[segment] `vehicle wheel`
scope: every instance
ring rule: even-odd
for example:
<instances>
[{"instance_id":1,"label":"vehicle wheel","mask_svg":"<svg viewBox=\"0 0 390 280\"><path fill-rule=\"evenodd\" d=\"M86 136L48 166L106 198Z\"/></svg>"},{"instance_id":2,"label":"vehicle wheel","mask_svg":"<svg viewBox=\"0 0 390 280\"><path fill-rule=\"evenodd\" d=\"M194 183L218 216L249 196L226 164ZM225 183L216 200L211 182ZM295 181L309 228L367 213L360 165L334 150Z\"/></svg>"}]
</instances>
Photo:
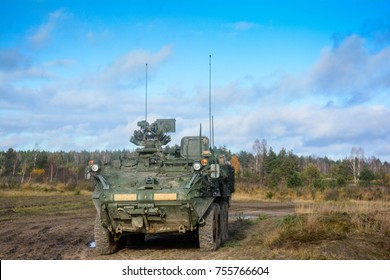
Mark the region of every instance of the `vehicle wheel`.
<instances>
[{"instance_id":1,"label":"vehicle wheel","mask_svg":"<svg viewBox=\"0 0 390 280\"><path fill-rule=\"evenodd\" d=\"M94 233L95 237L96 247L96 252L100 255L106 255L115 253L119 248L119 242L114 240L113 236L110 233L107 228L103 227L101 223L100 222L99 216L97 214L95 221Z\"/></svg>"},{"instance_id":2,"label":"vehicle wheel","mask_svg":"<svg viewBox=\"0 0 390 280\"><path fill-rule=\"evenodd\" d=\"M221 239L221 221L220 208L218 203L212 203L209 208L206 212L204 219L205 223L199 227L199 245L201 250L208 251L213 251L217 250L220 245Z\"/></svg>"},{"instance_id":3,"label":"vehicle wheel","mask_svg":"<svg viewBox=\"0 0 390 280\"><path fill-rule=\"evenodd\" d=\"M228 239L228 203L226 202L221 202L221 241L224 242Z\"/></svg>"}]
</instances>

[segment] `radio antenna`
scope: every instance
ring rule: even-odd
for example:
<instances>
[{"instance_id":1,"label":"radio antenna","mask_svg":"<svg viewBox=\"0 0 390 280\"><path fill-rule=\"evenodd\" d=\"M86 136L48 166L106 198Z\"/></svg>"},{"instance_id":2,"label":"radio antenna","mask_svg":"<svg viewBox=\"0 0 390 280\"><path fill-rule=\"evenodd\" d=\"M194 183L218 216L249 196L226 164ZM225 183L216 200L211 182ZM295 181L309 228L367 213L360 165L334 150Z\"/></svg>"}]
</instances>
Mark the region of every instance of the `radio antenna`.
<instances>
[{"instance_id":1,"label":"radio antenna","mask_svg":"<svg viewBox=\"0 0 390 280\"><path fill-rule=\"evenodd\" d=\"M200 155L202 158L202 125L200 122L199 140L199 143Z\"/></svg>"},{"instance_id":2,"label":"radio antenna","mask_svg":"<svg viewBox=\"0 0 390 280\"><path fill-rule=\"evenodd\" d=\"M211 144L212 138L212 131L211 108L211 55L209 55L209 121L210 137L210 149L212 148Z\"/></svg>"},{"instance_id":3,"label":"radio antenna","mask_svg":"<svg viewBox=\"0 0 390 280\"><path fill-rule=\"evenodd\" d=\"M211 139L212 143L212 149L214 150L215 149L214 138L214 116L212 116L212 141Z\"/></svg>"},{"instance_id":4,"label":"radio antenna","mask_svg":"<svg viewBox=\"0 0 390 280\"><path fill-rule=\"evenodd\" d=\"M148 76L148 65L146 62L146 81L145 85L146 83L145 94L145 121L147 121L147 103L148 93L148 89L147 85L148 79L147 80Z\"/></svg>"}]
</instances>

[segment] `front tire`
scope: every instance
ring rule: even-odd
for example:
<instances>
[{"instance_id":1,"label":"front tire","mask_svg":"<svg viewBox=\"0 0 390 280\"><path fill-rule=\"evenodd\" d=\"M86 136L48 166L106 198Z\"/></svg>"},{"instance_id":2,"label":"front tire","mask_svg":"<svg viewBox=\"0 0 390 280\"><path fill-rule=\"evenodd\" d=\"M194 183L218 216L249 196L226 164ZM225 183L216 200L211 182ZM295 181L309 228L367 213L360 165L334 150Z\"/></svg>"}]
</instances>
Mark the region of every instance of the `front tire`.
<instances>
[{"instance_id":1,"label":"front tire","mask_svg":"<svg viewBox=\"0 0 390 280\"><path fill-rule=\"evenodd\" d=\"M213 251L217 250L220 245L221 241L221 214L219 204L215 203L212 203L206 213L204 218L205 222L203 225L199 226L199 245L201 250L208 251Z\"/></svg>"},{"instance_id":2,"label":"front tire","mask_svg":"<svg viewBox=\"0 0 390 280\"><path fill-rule=\"evenodd\" d=\"M110 233L108 229L106 228L101 224L99 216L97 214L95 221L94 233L95 237L96 248L96 252L100 255L107 255L112 254L118 251L119 247L119 242L114 240L114 238Z\"/></svg>"}]
</instances>

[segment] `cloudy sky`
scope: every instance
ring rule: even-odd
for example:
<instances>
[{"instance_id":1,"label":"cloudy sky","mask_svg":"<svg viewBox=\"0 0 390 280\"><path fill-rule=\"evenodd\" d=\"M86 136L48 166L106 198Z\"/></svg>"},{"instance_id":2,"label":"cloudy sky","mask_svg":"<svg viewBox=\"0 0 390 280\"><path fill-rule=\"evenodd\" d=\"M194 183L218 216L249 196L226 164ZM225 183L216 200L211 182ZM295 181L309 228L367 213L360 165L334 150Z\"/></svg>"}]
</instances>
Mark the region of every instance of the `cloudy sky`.
<instances>
[{"instance_id":1,"label":"cloudy sky","mask_svg":"<svg viewBox=\"0 0 390 280\"><path fill-rule=\"evenodd\" d=\"M212 96L216 146L225 145L233 151L251 151L255 139L264 139L277 152L283 147L299 155L327 156L336 159L349 155L353 147L363 147L366 156L375 156L390 161L390 1L248 1L244 0L236 1L93 1L1 0L0 5L0 150L6 150L11 147L18 150L38 148L48 150L83 150L136 148L128 141L137 122L145 117L145 65L148 64L148 120L152 121L156 118L176 118L176 134L172 135L174 145L185 135L197 135L202 122L204 134L208 134L209 58L211 54Z\"/></svg>"}]
</instances>

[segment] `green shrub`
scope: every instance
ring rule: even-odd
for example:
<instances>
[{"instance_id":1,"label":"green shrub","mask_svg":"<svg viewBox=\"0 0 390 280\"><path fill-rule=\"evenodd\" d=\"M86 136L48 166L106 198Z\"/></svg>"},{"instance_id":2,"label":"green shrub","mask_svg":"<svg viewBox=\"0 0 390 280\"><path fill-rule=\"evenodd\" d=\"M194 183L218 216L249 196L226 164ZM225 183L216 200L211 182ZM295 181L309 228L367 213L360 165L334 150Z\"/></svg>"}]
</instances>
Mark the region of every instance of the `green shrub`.
<instances>
[{"instance_id":1,"label":"green shrub","mask_svg":"<svg viewBox=\"0 0 390 280\"><path fill-rule=\"evenodd\" d=\"M274 198L274 193L272 191L268 191L267 193L266 191L266 199L271 200L272 200L273 196Z\"/></svg>"}]
</instances>

